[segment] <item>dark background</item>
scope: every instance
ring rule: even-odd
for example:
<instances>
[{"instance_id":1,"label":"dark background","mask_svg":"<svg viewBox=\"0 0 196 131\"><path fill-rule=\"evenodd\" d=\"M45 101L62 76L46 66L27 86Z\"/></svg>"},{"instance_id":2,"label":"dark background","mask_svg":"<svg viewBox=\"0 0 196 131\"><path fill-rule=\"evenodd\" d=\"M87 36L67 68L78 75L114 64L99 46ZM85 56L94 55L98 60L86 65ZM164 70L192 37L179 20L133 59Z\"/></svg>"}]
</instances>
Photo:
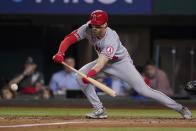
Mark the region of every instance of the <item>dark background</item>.
<instances>
[{"instance_id":1,"label":"dark background","mask_svg":"<svg viewBox=\"0 0 196 131\"><path fill-rule=\"evenodd\" d=\"M133 15L135 14L127 15L109 15L109 26L117 31L121 40L130 53L135 65L143 66L148 59L154 58L158 66L167 72L174 89L176 93L178 93L178 89L188 81L196 79L196 72L194 68L196 64L196 58L190 54L190 50L195 51L196 47L196 1L192 0L153 0L152 15ZM50 79L51 74L60 69L61 69L61 65L53 64L52 57L57 51L59 45L63 37L89 20L89 15L78 15L38 14L23 14L25 15L17 14L0 14L0 56L1 62L0 67L0 74L9 79L11 78L20 71L27 56L33 56L35 61L39 66L39 70L43 72L45 76L47 85ZM65 56L73 56L76 60L76 68L78 69L87 63L95 59L96 55L92 48L87 43L85 40L71 46ZM172 49L176 49L176 54L175 56L171 54Z\"/></svg>"}]
</instances>

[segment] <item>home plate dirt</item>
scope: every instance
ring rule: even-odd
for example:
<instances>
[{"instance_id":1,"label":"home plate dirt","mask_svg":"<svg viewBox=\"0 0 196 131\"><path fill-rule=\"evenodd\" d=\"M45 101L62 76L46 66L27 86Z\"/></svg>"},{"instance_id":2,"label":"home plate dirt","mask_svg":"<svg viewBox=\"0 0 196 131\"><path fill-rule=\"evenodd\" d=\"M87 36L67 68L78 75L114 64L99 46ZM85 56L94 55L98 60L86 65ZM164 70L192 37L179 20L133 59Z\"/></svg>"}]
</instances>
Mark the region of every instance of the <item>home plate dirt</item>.
<instances>
[{"instance_id":1,"label":"home plate dirt","mask_svg":"<svg viewBox=\"0 0 196 131\"><path fill-rule=\"evenodd\" d=\"M100 127L98 128L105 127L154 127L189 127L196 128L196 119L188 120L186 120L178 118L131 118L112 118L101 120L91 119L87 119L79 117L72 117L68 116L70 117L0 117L0 131L22 131L26 130L31 131L38 129L49 129L78 128L93 128Z\"/></svg>"}]
</instances>

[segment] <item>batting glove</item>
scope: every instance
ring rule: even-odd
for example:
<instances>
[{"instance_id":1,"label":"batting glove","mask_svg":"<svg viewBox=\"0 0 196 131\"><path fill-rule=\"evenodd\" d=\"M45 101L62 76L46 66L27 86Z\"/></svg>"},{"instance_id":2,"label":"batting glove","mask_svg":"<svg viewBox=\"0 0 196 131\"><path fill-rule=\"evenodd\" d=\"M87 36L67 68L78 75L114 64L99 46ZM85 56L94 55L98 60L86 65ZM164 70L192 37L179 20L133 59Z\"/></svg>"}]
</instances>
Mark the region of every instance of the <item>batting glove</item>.
<instances>
[{"instance_id":1,"label":"batting glove","mask_svg":"<svg viewBox=\"0 0 196 131\"><path fill-rule=\"evenodd\" d=\"M53 61L57 63L62 63L64 60L64 54L60 52L59 52L53 56Z\"/></svg>"},{"instance_id":2,"label":"batting glove","mask_svg":"<svg viewBox=\"0 0 196 131\"><path fill-rule=\"evenodd\" d=\"M98 73L93 69L92 69L87 73L87 77L93 77ZM84 84L89 84L90 83L87 79L83 77L82 80Z\"/></svg>"}]
</instances>

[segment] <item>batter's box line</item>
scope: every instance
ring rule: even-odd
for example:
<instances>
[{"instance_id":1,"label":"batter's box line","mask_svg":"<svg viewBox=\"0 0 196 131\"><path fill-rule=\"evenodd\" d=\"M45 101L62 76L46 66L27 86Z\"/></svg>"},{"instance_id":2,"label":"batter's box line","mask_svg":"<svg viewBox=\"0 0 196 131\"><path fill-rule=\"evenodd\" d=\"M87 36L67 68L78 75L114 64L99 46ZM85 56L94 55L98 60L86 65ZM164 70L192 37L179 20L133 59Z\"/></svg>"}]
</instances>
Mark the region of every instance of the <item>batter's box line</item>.
<instances>
[{"instance_id":1,"label":"batter's box line","mask_svg":"<svg viewBox=\"0 0 196 131\"><path fill-rule=\"evenodd\" d=\"M60 122L56 123L48 123L34 124L27 124L13 125L0 126L0 128L11 128L24 127L30 127L43 126L59 125L75 124L87 123L85 122Z\"/></svg>"}]
</instances>

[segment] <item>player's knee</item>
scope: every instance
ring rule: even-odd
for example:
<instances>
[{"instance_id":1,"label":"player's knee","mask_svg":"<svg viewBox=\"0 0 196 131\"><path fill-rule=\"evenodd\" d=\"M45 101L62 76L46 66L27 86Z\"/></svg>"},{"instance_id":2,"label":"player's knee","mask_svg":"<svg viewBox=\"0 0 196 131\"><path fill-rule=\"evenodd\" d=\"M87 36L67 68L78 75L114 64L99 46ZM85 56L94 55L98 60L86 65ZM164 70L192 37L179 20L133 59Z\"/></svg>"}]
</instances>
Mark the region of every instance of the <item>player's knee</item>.
<instances>
[{"instance_id":1,"label":"player's knee","mask_svg":"<svg viewBox=\"0 0 196 131\"><path fill-rule=\"evenodd\" d=\"M138 94L139 94L146 97L151 97L153 93L154 93L152 88L151 88L147 85L144 83L137 83L137 86L134 88Z\"/></svg>"},{"instance_id":2,"label":"player's knee","mask_svg":"<svg viewBox=\"0 0 196 131\"><path fill-rule=\"evenodd\" d=\"M76 77L77 81L81 88L84 87L86 87L86 84L83 83L82 78L81 76L77 74Z\"/></svg>"}]
</instances>

